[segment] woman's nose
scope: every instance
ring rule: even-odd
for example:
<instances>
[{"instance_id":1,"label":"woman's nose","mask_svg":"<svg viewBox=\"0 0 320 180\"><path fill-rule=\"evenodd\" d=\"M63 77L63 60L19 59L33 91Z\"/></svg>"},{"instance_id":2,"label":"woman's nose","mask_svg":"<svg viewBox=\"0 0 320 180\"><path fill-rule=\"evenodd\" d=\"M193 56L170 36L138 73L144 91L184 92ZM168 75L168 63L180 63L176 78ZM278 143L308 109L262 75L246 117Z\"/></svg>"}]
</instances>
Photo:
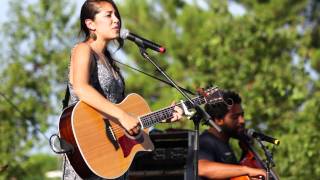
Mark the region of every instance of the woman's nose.
<instances>
[{"instance_id":1,"label":"woman's nose","mask_svg":"<svg viewBox=\"0 0 320 180\"><path fill-rule=\"evenodd\" d=\"M114 15L112 21L113 19L113 23L115 23L119 24L120 22L118 18Z\"/></svg>"}]
</instances>

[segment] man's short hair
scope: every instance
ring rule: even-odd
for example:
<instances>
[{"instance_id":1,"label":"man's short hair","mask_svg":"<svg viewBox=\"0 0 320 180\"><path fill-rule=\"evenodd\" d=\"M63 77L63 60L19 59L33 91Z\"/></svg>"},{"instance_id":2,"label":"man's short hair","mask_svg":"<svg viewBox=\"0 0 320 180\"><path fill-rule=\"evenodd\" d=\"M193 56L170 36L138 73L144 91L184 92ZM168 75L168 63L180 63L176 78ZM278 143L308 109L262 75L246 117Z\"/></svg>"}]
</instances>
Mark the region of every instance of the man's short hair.
<instances>
[{"instance_id":1,"label":"man's short hair","mask_svg":"<svg viewBox=\"0 0 320 180\"><path fill-rule=\"evenodd\" d=\"M205 107L206 112L210 115L213 120L220 119L224 118L227 113L228 113L229 109L229 104L241 104L241 97L236 92L228 90L224 90L226 91L222 91L222 95L225 102L221 102L213 104L206 104Z\"/></svg>"}]
</instances>

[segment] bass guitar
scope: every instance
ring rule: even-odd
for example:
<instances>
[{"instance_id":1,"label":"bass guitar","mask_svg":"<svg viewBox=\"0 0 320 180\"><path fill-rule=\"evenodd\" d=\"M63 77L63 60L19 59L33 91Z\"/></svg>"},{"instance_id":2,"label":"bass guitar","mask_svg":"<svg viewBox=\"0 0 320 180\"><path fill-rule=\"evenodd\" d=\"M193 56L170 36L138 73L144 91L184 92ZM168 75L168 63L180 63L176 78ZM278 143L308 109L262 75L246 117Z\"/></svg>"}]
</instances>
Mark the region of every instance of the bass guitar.
<instances>
[{"instance_id":1,"label":"bass guitar","mask_svg":"<svg viewBox=\"0 0 320 180\"><path fill-rule=\"evenodd\" d=\"M107 179L113 179L121 176L128 170L136 153L140 151L152 151L154 148L153 144L148 135L148 128L164 120L172 118L173 108L172 106L152 112L144 99L137 94L130 94L120 103L116 105L123 110L133 116L139 119L141 129L139 134L131 137L119 123L119 121L101 112L81 101L64 109L60 117L59 128L60 136L74 147L72 152L67 153L67 157L72 167L81 178L86 179L95 175ZM192 99L194 104L199 105L206 103L213 103L222 102L223 100L220 90L217 88L212 88L205 91L202 95ZM186 110L193 108L193 105L189 102L182 102L176 105Z\"/></svg>"}]
</instances>

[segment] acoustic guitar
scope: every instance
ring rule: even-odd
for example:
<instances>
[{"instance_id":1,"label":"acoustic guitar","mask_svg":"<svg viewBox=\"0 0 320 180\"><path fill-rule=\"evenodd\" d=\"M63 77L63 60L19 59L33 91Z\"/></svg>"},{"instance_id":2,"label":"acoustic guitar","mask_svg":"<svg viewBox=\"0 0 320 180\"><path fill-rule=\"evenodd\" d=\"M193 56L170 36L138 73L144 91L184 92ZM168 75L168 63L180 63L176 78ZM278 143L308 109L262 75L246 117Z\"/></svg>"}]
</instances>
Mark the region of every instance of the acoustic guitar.
<instances>
[{"instance_id":1,"label":"acoustic guitar","mask_svg":"<svg viewBox=\"0 0 320 180\"><path fill-rule=\"evenodd\" d=\"M67 153L67 157L72 167L81 178L85 179L95 175L107 179L113 179L121 176L128 170L136 153L140 151L151 151L155 148L148 135L149 128L162 121L168 119L172 119L173 107L168 107L152 112L144 99L137 94L130 94L120 103L117 106L131 115L139 119L141 128L140 133L135 136L130 136L120 124L117 120L101 112L81 101L64 109L60 117L59 128L60 136L74 147L72 152ZM192 99L194 104L199 105L206 103L215 103L223 101L221 91L217 88L211 88L203 92L202 95ZM182 102L176 105L185 110L193 108L193 105L189 102Z\"/></svg>"}]
</instances>

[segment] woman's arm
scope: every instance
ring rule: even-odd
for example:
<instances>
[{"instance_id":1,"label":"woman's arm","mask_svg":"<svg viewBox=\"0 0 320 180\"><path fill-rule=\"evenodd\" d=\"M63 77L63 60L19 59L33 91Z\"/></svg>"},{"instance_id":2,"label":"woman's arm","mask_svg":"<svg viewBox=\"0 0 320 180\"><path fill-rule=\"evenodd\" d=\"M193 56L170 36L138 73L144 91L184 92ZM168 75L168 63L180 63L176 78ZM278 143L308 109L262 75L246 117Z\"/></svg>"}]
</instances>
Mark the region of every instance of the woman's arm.
<instances>
[{"instance_id":1,"label":"woman's arm","mask_svg":"<svg viewBox=\"0 0 320 180\"><path fill-rule=\"evenodd\" d=\"M124 128L131 134L131 129L134 133L138 133L135 127L137 126L139 121L135 118L131 116L124 111L108 100L89 84L90 77L91 55L92 57L90 46L84 43L79 43L72 52L71 58L70 73L70 81L73 87L76 94L80 100L97 109L98 110L103 112L117 119Z\"/></svg>"}]
</instances>

